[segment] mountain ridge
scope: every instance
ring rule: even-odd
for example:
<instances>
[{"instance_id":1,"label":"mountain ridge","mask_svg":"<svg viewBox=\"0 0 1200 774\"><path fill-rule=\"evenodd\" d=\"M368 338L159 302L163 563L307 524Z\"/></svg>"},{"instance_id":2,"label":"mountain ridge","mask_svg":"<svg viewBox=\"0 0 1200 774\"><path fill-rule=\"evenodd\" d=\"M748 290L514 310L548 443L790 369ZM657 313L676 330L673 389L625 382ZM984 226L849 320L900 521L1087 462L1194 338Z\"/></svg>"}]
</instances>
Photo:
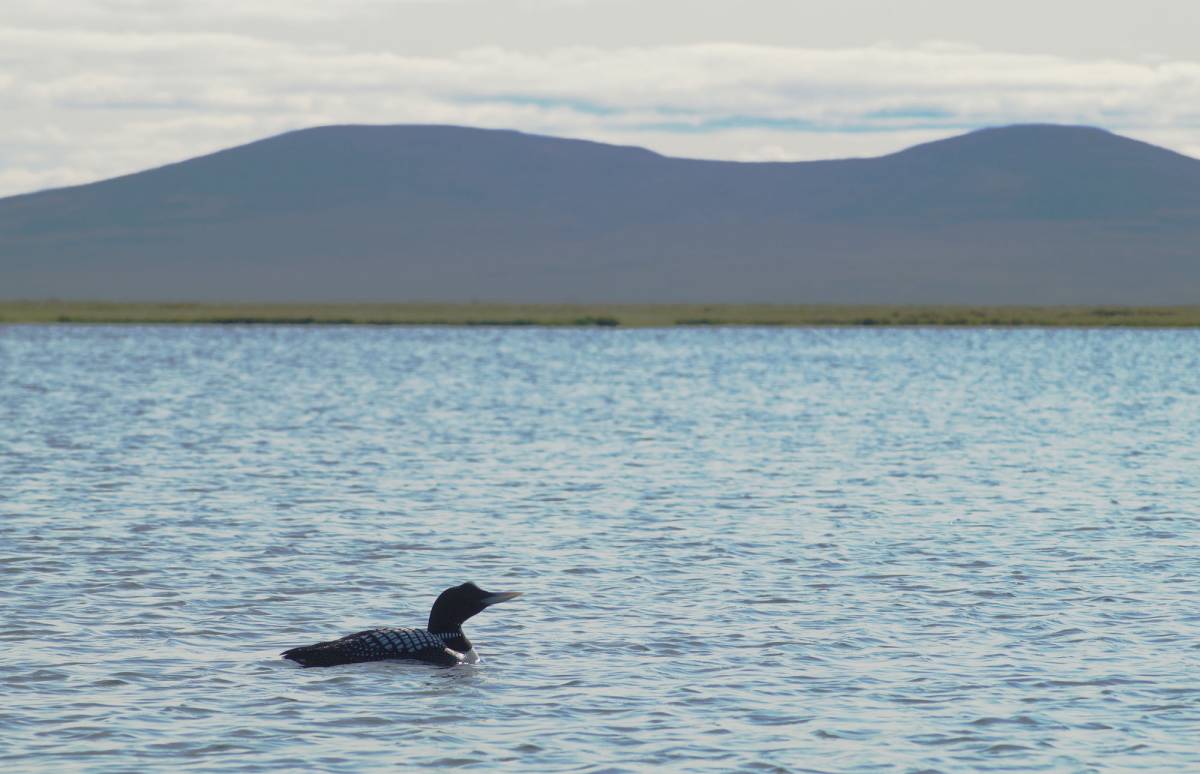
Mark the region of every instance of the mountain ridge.
<instances>
[{"instance_id":1,"label":"mountain ridge","mask_svg":"<svg viewBox=\"0 0 1200 774\"><path fill-rule=\"evenodd\" d=\"M577 302L900 303L1190 303L1200 299L1200 160L1091 127L1023 125L985 129L871 158L790 162L746 162L680 159L640 148L501 130L435 125L341 125L298 130L116 178L0 199L0 298L169 299L265 301L380 300Z\"/></svg>"}]
</instances>

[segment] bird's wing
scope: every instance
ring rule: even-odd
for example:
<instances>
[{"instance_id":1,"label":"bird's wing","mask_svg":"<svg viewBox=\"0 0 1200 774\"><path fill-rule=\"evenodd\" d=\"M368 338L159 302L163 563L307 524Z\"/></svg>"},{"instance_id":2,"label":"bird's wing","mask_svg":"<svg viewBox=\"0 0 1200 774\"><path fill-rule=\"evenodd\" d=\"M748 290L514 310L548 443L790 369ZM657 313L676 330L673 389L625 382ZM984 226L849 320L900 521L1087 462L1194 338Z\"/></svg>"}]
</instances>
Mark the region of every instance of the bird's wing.
<instances>
[{"instance_id":1,"label":"bird's wing","mask_svg":"<svg viewBox=\"0 0 1200 774\"><path fill-rule=\"evenodd\" d=\"M357 632L338 639L318 643L285 651L282 656L306 666L327 666L399 658L419 660L437 664L452 665L461 662L461 657L445 647L441 640L422 629L380 628Z\"/></svg>"}]
</instances>

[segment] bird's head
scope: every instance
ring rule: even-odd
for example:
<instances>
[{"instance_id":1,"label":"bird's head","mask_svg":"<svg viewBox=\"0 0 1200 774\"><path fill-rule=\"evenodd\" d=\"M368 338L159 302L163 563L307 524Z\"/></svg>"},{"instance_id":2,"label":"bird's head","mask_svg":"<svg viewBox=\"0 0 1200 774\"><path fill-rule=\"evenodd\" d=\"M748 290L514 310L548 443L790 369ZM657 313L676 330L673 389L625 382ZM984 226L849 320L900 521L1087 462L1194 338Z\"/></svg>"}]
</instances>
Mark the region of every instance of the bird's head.
<instances>
[{"instance_id":1,"label":"bird's head","mask_svg":"<svg viewBox=\"0 0 1200 774\"><path fill-rule=\"evenodd\" d=\"M487 592L470 581L458 586L452 587L441 593L432 606L427 629L432 632L458 631L463 622L490 606L519 597L521 592Z\"/></svg>"}]
</instances>

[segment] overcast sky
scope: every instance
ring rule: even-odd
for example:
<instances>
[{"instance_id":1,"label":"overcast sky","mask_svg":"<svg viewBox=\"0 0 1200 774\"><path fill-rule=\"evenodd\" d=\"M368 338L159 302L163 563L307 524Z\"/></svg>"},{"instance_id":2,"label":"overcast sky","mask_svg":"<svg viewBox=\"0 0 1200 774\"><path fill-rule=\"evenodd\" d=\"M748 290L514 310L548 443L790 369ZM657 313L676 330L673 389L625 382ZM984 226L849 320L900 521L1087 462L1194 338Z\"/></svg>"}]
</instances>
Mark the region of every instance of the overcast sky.
<instances>
[{"instance_id":1,"label":"overcast sky","mask_svg":"<svg viewBox=\"0 0 1200 774\"><path fill-rule=\"evenodd\" d=\"M1200 157L1200 0L547 0L55 0L0 0L0 195L95 180L205 153L295 128L334 123L448 123L505 128L644 146L670 155L748 160L823 158L878 154L983 126L1027 122L1094 124Z\"/></svg>"}]
</instances>

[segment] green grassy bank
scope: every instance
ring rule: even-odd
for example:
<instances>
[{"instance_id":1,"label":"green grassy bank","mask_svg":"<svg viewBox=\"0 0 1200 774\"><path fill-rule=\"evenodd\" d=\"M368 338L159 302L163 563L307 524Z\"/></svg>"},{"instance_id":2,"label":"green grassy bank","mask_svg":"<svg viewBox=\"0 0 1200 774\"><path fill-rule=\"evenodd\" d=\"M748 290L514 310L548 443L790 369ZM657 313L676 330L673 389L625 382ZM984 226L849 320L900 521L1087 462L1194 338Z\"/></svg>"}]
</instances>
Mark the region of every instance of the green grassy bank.
<instances>
[{"instance_id":1,"label":"green grassy bank","mask_svg":"<svg viewBox=\"0 0 1200 774\"><path fill-rule=\"evenodd\" d=\"M459 304L411 303L381 304L218 304L199 303L116 303L49 301L0 302L0 323L135 323L454 325L516 325L662 327L687 325L854 326L943 326L1200 327L1200 306L1169 307L1075 306L888 306L681 304L585 305L554 304L538 305L481 303Z\"/></svg>"}]
</instances>

